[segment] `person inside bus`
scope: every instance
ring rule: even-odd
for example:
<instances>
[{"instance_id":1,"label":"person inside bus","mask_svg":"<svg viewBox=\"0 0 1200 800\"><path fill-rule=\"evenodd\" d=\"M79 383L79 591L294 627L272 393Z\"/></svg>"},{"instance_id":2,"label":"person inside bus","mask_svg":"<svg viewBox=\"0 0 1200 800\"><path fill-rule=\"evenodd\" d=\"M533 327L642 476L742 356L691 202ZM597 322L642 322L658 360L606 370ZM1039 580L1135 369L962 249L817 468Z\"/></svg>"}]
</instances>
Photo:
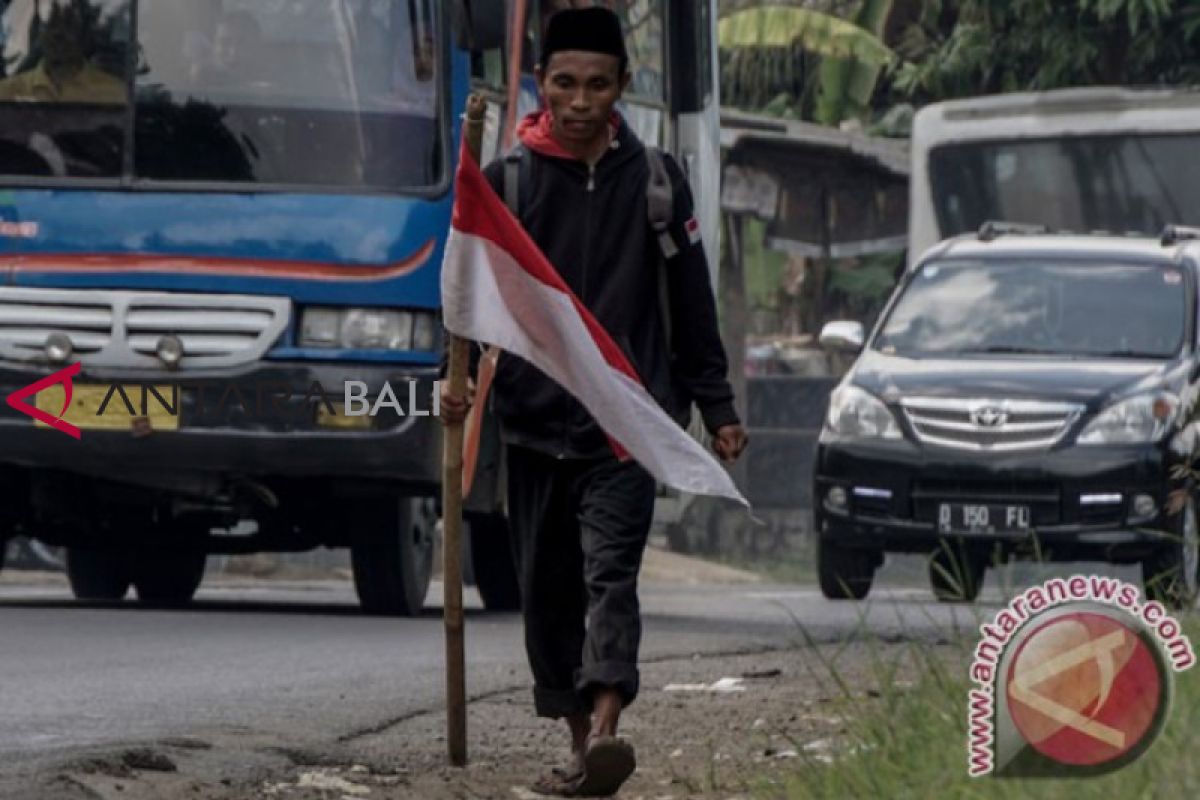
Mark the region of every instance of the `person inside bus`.
<instances>
[{"instance_id":1,"label":"person inside bus","mask_svg":"<svg viewBox=\"0 0 1200 800\"><path fill-rule=\"evenodd\" d=\"M648 218L647 184L650 167L645 146L615 109L631 76L621 20L607 8L565 10L551 18L535 72L544 107L519 123L518 175L527 182L516 187L518 220L574 293L622 348L662 407L682 426L696 405L721 459L734 462L746 447L747 436L735 410L708 267L686 178L672 157L661 154L673 188L671 238L678 246L662 249ZM564 796L607 796L616 792L637 766L632 745L617 737L618 721L639 691L638 654L642 632L637 580L654 510L656 487L651 473L635 461L619 461L603 431L582 404L534 366L506 352L497 362L491 398L506 450L508 515L516 546L527 654L533 676L535 713L544 718L565 719L570 735L571 761L536 781L534 792ZM451 423L464 419L471 400L450 395L442 383L441 421ZM492 188L505 196L505 158L484 168ZM669 322L660 307L660 280L669 300Z\"/></svg>"},{"instance_id":2,"label":"person inside bus","mask_svg":"<svg viewBox=\"0 0 1200 800\"><path fill-rule=\"evenodd\" d=\"M119 105L126 103L126 86L122 80L93 63L89 56L89 46L94 34L83 6L78 3L62 3L54 5L38 36L43 57L34 68L0 81L0 100L38 102L84 103L103 105Z\"/></svg>"}]
</instances>

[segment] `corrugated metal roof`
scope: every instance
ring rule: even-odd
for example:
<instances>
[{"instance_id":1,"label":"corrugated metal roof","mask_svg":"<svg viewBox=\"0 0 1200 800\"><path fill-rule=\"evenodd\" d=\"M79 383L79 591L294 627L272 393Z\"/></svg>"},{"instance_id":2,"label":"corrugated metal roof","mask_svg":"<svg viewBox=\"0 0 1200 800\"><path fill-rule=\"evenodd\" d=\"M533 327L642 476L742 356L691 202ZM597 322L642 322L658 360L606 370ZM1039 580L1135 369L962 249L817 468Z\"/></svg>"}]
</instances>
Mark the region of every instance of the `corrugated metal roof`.
<instances>
[{"instance_id":1,"label":"corrugated metal roof","mask_svg":"<svg viewBox=\"0 0 1200 800\"><path fill-rule=\"evenodd\" d=\"M811 123L723 110L721 114L721 145L723 150L732 151L756 142L778 145L794 144L805 149L826 149L850 154L870 161L899 176L907 177L909 173L909 149L907 140L872 136Z\"/></svg>"}]
</instances>

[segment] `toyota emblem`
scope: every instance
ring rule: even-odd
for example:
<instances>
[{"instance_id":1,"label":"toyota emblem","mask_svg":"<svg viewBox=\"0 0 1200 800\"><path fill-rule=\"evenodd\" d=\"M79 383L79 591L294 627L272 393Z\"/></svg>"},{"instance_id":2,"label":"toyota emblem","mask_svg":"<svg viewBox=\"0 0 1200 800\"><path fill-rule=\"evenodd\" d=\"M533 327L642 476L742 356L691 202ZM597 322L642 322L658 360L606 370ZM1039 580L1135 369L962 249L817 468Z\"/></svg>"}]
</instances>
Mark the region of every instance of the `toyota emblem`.
<instances>
[{"instance_id":1,"label":"toyota emblem","mask_svg":"<svg viewBox=\"0 0 1200 800\"><path fill-rule=\"evenodd\" d=\"M976 408L971 411L971 419L974 424L980 427L989 428L996 428L1005 424L1008 418L1008 414L1006 410L997 406L989 405Z\"/></svg>"}]
</instances>

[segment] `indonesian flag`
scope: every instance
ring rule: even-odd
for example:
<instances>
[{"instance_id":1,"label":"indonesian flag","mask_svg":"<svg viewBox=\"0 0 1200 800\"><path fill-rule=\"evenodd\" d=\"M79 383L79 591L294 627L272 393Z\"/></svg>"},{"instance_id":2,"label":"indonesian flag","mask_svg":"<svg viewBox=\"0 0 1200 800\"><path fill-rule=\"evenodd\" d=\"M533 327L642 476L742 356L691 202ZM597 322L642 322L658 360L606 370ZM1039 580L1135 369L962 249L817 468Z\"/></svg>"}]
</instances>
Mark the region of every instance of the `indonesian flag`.
<instances>
[{"instance_id":1,"label":"indonesian flag","mask_svg":"<svg viewBox=\"0 0 1200 800\"><path fill-rule=\"evenodd\" d=\"M491 344L529 361L579 400L609 437L619 458L630 454L661 483L688 493L727 497L748 506L729 476L712 455L677 424L647 392L630 362L587 308L578 300L488 183L465 145L461 150L452 223L442 270L442 296L445 328L460 337Z\"/></svg>"}]
</instances>

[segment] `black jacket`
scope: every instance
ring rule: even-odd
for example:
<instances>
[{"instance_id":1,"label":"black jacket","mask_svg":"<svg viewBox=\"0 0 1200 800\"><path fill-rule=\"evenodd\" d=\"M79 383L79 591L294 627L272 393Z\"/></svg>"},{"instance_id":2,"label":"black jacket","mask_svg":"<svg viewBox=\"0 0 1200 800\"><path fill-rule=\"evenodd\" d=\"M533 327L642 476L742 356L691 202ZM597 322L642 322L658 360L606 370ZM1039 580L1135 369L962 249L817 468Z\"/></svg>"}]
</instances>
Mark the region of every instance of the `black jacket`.
<instances>
[{"instance_id":1,"label":"black jacket","mask_svg":"<svg viewBox=\"0 0 1200 800\"><path fill-rule=\"evenodd\" d=\"M648 221L646 191L648 168L643 145L626 123L620 126L613 145L590 174L586 162L545 155L532 146L522 178L519 220L568 285L623 350L651 394L682 425L687 425L692 402L698 407L709 432L737 421L706 257L697 235L690 238L687 223L693 219L693 199L685 177L674 160L664 154L674 189L674 221L670 229L681 252L666 262L672 340L668 348L658 285L663 273L661 247ZM611 452L606 437L582 405L542 372L519 357L506 353L500 356L493 385L493 405L505 441L559 457L595 457ZM485 175L500 197L504 197L503 158L485 167Z\"/></svg>"}]
</instances>

